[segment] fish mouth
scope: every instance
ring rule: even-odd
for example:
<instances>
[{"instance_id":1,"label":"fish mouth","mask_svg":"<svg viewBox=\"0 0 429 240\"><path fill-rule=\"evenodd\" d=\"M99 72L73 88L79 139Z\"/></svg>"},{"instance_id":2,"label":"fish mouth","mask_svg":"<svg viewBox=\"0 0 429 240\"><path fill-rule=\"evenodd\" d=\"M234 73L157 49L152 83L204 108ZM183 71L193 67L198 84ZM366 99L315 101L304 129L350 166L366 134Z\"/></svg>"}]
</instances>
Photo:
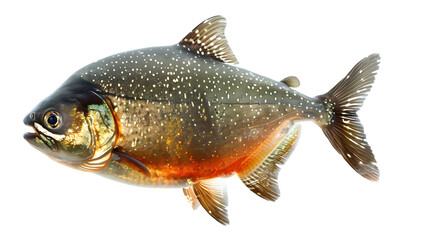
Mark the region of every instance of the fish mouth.
<instances>
[{"instance_id":1,"label":"fish mouth","mask_svg":"<svg viewBox=\"0 0 429 240\"><path fill-rule=\"evenodd\" d=\"M44 144L43 140L39 137L39 133L37 131L34 126L27 124L26 125L30 127L35 131L33 132L27 132L23 134L24 139L28 141L31 145L35 146L36 145L35 143L37 142L42 143Z\"/></svg>"},{"instance_id":2,"label":"fish mouth","mask_svg":"<svg viewBox=\"0 0 429 240\"><path fill-rule=\"evenodd\" d=\"M28 141L29 140L31 140L36 138L40 135L37 132L36 128L32 125L30 123L26 123L24 120L25 125L26 125L32 128L33 131L32 132L28 132L23 135L24 139Z\"/></svg>"},{"instance_id":3,"label":"fish mouth","mask_svg":"<svg viewBox=\"0 0 429 240\"><path fill-rule=\"evenodd\" d=\"M29 126L33 128L34 132L28 132L23 135L24 139L28 142L34 147L38 149L49 149L54 152L58 151L58 147L56 142L51 138L37 131L37 130L34 126L27 124Z\"/></svg>"}]
</instances>

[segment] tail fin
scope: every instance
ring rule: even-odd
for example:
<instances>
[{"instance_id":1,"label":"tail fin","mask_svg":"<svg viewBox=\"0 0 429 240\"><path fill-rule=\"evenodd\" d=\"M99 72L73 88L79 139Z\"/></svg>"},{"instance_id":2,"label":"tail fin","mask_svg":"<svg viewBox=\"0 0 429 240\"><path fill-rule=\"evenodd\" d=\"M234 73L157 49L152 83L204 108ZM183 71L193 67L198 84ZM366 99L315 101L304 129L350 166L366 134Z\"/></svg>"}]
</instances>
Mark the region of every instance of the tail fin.
<instances>
[{"instance_id":1,"label":"tail fin","mask_svg":"<svg viewBox=\"0 0 429 240\"><path fill-rule=\"evenodd\" d=\"M378 54L372 54L355 65L348 75L335 86L327 93L317 97L324 103L326 108L331 116L330 121L325 125L321 125L322 129L334 148L338 151L354 170L367 179L374 181L378 181L379 177L379 171L372 151L366 140L363 127L358 118L356 113L362 106L366 96L371 89L374 81L380 58Z\"/></svg>"}]
</instances>

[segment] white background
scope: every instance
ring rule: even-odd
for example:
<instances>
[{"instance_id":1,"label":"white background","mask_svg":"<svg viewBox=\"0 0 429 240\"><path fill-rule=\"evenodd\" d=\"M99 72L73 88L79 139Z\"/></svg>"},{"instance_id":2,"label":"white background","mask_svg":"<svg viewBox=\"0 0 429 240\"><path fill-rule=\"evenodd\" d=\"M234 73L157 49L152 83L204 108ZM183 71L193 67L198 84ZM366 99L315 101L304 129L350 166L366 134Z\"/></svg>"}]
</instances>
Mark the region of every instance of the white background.
<instances>
[{"instance_id":1,"label":"white background","mask_svg":"<svg viewBox=\"0 0 429 240\"><path fill-rule=\"evenodd\" d=\"M244 1L139 1L123 1L115 4L104 1L70 1L66 4L56 1L6 1L0 4L1 131L0 200L0 239L364 239L429 239L429 205L428 120L427 99L429 42L428 29L429 19L428 8L424 1L299 1L294 2ZM53 91L70 75L82 66L111 54L138 48L175 44L205 18L220 14L228 19L227 38L242 67L278 80L290 75L297 75L301 81L299 91L312 97L329 90L362 58L374 52L381 53L381 64L373 89L359 114L382 175L378 183L369 182L355 173L330 145L320 129L311 122L303 122L300 143L280 173L281 198L275 203L265 201L252 193L235 177L226 180L228 185L230 226L225 227L213 220L202 208L192 211L180 189L157 189L133 187L102 178L97 175L73 170L56 163L28 145L21 136L30 128L23 125L22 119L35 105Z\"/></svg>"}]
</instances>

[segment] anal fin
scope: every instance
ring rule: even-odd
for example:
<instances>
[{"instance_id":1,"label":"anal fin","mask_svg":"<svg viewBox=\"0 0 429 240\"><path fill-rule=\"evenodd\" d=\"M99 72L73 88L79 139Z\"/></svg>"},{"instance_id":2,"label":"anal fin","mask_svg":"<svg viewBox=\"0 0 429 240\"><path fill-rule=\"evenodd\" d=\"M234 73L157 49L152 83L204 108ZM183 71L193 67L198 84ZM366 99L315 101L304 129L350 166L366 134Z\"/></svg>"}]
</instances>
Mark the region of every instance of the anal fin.
<instances>
[{"instance_id":1,"label":"anal fin","mask_svg":"<svg viewBox=\"0 0 429 240\"><path fill-rule=\"evenodd\" d=\"M294 125L287 129L283 130L278 134L286 134L284 136L261 163L254 168L245 173L239 173L239 176L242 182L252 191L259 196L267 200L274 201L278 199L280 195L280 193L277 181L278 175L280 168L278 165L284 164L292 151L299 136L300 130L300 125ZM254 160L258 162L258 159Z\"/></svg>"},{"instance_id":2,"label":"anal fin","mask_svg":"<svg viewBox=\"0 0 429 240\"><path fill-rule=\"evenodd\" d=\"M224 225L229 224L228 213L227 211L228 201L226 189L223 183L221 183L219 179L211 179L199 181L193 184L192 187L184 188L183 191L186 196L190 202L193 209L196 209L200 204L212 217L220 223Z\"/></svg>"}]
</instances>

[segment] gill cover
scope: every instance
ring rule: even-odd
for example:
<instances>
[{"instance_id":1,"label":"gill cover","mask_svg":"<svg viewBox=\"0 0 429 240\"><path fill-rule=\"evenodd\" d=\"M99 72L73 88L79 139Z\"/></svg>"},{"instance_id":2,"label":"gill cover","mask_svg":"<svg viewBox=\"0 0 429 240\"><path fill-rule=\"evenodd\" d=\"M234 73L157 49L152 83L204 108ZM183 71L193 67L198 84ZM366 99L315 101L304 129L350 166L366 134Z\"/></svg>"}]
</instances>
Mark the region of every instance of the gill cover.
<instances>
[{"instance_id":1,"label":"gill cover","mask_svg":"<svg viewBox=\"0 0 429 240\"><path fill-rule=\"evenodd\" d=\"M78 100L86 110L85 116L88 132L91 137L90 142L89 149L93 149L92 154L89 158L83 161L78 165L78 169L85 171L99 171L105 168L111 159L112 153L116 138L116 133L115 120L109 105L104 100L104 99L91 90L89 93L84 95Z\"/></svg>"}]
</instances>

